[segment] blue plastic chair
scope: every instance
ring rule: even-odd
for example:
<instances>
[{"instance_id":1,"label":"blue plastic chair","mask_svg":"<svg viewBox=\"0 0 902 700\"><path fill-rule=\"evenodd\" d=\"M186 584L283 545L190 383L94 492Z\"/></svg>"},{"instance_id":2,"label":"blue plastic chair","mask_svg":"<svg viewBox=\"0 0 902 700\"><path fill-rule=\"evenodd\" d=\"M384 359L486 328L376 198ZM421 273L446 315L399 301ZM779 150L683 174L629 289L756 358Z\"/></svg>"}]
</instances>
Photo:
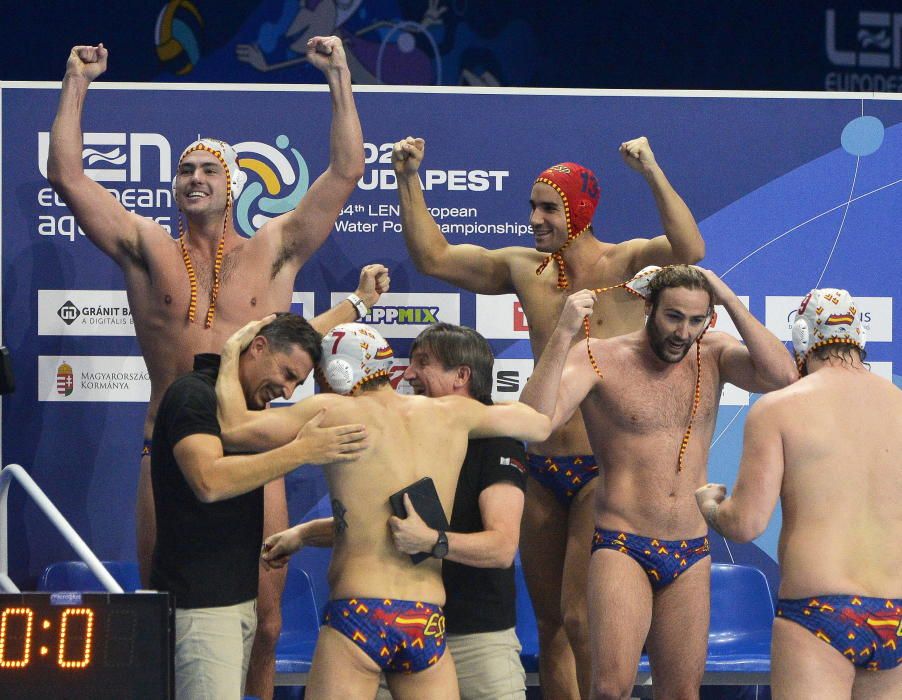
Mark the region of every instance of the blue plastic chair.
<instances>
[{"instance_id":1,"label":"blue plastic chair","mask_svg":"<svg viewBox=\"0 0 902 700\"><path fill-rule=\"evenodd\" d=\"M38 582L38 591L93 591L102 592L106 590L83 561L63 561L54 563L45 568ZM139 572L137 563L126 561L101 561L103 565L126 592L132 592L141 588Z\"/></svg>"},{"instance_id":2,"label":"blue plastic chair","mask_svg":"<svg viewBox=\"0 0 902 700\"><path fill-rule=\"evenodd\" d=\"M770 673L770 645L774 611L767 580L760 570L748 566L716 563L712 565L711 584L711 615L706 673L739 674ZM521 660L527 673L538 672L538 636L534 613L528 594L520 564L515 567L517 618L516 631L522 645ZM639 672L649 673L650 668L647 656L643 655L640 661Z\"/></svg>"},{"instance_id":3,"label":"blue plastic chair","mask_svg":"<svg viewBox=\"0 0 902 700\"><path fill-rule=\"evenodd\" d=\"M309 673L320 625L318 612L319 608L314 597L310 576L303 569L289 568L282 600L282 629L276 649L276 673Z\"/></svg>"},{"instance_id":4,"label":"blue plastic chair","mask_svg":"<svg viewBox=\"0 0 902 700\"><path fill-rule=\"evenodd\" d=\"M713 563L711 575L711 614L709 630L708 651L705 669L706 674L761 674L770 672L770 648L774 611L772 599L766 578L760 570L749 566L732 564ZM649 672L650 668L647 656L643 655L639 667L639 672Z\"/></svg>"}]
</instances>

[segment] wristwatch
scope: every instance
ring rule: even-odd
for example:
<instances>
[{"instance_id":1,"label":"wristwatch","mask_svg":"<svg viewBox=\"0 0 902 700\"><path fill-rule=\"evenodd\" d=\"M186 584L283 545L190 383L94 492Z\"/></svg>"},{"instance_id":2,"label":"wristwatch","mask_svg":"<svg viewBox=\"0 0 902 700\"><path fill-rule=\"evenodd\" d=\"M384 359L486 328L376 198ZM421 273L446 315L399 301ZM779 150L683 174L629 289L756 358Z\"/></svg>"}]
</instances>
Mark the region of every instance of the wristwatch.
<instances>
[{"instance_id":1,"label":"wristwatch","mask_svg":"<svg viewBox=\"0 0 902 700\"><path fill-rule=\"evenodd\" d=\"M369 310L365 303L356 293L352 293L345 299L348 301L354 306L358 319L359 320L363 319L369 312Z\"/></svg>"},{"instance_id":2,"label":"wristwatch","mask_svg":"<svg viewBox=\"0 0 902 700\"><path fill-rule=\"evenodd\" d=\"M438 532L438 538L431 551L431 556L438 559L443 559L448 553L449 548L447 535L444 531L440 530Z\"/></svg>"}]
</instances>

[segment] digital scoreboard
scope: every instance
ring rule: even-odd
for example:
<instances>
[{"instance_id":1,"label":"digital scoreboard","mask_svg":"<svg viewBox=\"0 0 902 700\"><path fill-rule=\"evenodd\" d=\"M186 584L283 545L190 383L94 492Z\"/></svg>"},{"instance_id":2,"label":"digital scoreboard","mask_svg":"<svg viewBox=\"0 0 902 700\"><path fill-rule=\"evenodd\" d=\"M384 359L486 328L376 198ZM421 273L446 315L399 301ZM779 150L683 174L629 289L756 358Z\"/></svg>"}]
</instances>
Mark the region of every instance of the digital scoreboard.
<instances>
[{"instance_id":1,"label":"digital scoreboard","mask_svg":"<svg viewBox=\"0 0 902 700\"><path fill-rule=\"evenodd\" d=\"M174 698L173 662L174 618L168 595L164 593L129 594L58 592L54 593L0 593L0 699L31 700L162 699Z\"/></svg>"}]
</instances>

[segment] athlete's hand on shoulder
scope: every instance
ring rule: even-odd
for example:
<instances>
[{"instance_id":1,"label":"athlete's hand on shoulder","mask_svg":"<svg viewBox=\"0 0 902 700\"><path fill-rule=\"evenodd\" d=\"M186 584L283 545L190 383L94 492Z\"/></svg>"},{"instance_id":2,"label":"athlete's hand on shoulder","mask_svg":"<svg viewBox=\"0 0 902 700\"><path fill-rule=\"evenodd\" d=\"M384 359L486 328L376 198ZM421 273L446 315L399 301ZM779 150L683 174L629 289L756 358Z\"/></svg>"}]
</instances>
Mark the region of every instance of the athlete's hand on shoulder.
<instances>
[{"instance_id":1,"label":"athlete's hand on shoulder","mask_svg":"<svg viewBox=\"0 0 902 700\"><path fill-rule=\"evenodd\" d=\"M422 519L416 511L408 494L406 493L402 495L407 517L403 519L393 515L389 519L389 525L396 548L404 554L415 554L421 552L431 552L433 547L437 540L438 535L437 531L429 527Z\"/></svg>"},{"instance_id":2,"label":"athlete's hand on shoulder","mask_svg":"<svg viewBox=\"0 0 902 700\"><path fill-rule=\"evenodd\" d=\"M298 551L304 545L300 526L296 526L274 534L267 538L262 545L261 556L264 566L268 569L276 569L283 568L288 562L290 556Z\"/></svg>"},{"instance_id":3,"label":"athlete's hand on shoulder","mask_svg":"<svg viewBox=\"0 0 902 700\"><path fill-rule=\"evenodd\" d=\"M306 48L306 57L309 62L323 72L332 69L347 69L347 62L342 40L336 36L315 36L308 40Z\"/></svg>"},{"instance_id":4,"label":"athlete's hand on shoulder","mask_svg":"<svg viewBox=\"0 0 902 700\"><path fill-rule=\"evenodd\" d=\"M425 140L421 138L416 138L409 136L395 143L392 152L392 161L396 174L415 174L423 160L425 148Z\"/></svg>"},{"instance_id":5,"label":"athlete's hand on shoulder","mask_svg":"<svg viewBox=\"0 0 902 700\"><path fill-rule=\"evenodd\" d=\"M66 75L82 77L90 83L107 70L108 51L101 42L98 46L76 46L72 48L67 62Z\"/></svg>"},{"instance_id":6,"label":"athlete's hand on shoulder","mask_svg":"<svg viewBox=\"0 0 902 700\"><path fill-rule=\"evenodd\" d=\"M300 430L295 440L298 450L298 463L327 464L356 461L368 447L366 427L361 424L349 424L325 428L322 423L327 410L323 409L307 422Z\"/></svg>"},{"instance_id":7,"label":"athlete's hand on shoulder","mask_svg":"<svg viewBox=\"0 0 902 700\"><path fill-rule=\"evenodd\" d=\"M643 136L621 143L619 150L624 161L632 169L643 174L650 172L657 164L653 153L647 138Z\"/></svg>"},{"instance_id":8,"label":"athlete's hand on shoulder","mask_svg":"<svg viewBox=\"0 0 902 700\"><path fill-rule=\"evenodd\" d=\"M263 318L250 322L232 334L223 346L222 355L240 354L243 350L247 348L262 328L270 323L276 318L276 314L270 314Z\"/></svg>"},{"instance_id":9,"label":"athlete's hand on shoulder","mask_svg":"<svg viewBox=\"0 0 902 700\"><path fill-rule=\"evenodd\" d=\"M390 287L390 278L388 268L380 264L371 264L365 266L361 269L358 287L355 293L366 305L370 309L377 304L381 295L389 291Z\"/></svg>"},{"instance_id":10,"label":"athlete's hand on shoulder","mask_svg":"<svg viewBox=\"0 0 902 700\"><path fill-rule=\"evenodd\" d=\"M565 301L557 326L562 331L574 336L582 326L584 318L593 314L596 294L593 290L584 289L571 294Z\"/></svg>"}]
</instances>

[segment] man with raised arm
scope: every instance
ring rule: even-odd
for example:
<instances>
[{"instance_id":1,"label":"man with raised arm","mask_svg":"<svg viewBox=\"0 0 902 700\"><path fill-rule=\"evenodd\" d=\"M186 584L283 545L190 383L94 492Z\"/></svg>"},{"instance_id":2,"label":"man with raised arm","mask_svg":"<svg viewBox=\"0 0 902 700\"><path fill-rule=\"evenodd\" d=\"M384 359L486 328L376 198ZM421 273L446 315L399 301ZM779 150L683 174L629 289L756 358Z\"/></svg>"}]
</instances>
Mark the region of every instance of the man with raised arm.
<instances>
[{"instance_id":1,"label":"man with raised arm","mask_svg":"<svg viewBox=\"0 0 902 700\"><path fill-rule=\"evenodd\" d=\"M431 477L445 514L449 514L469 438L508 436L525 440L544 440L551 431L548 418L519 403L489 406L469 397L450 394L439 398L396 394L388 381L393 351L374 330L359 324L341 324L324 336L320 378L334 393L319 394L283 410L251 413L241 399L233 360L253 329L227 343L217 389L225 443L245 449L267 449L291 441L302 425L325 409L323 427L356 422L366 425L368 448L364 459L352 468L340 464L324 465L334 516L334 545L329 571L330 597L305 691L311 700L375 697L381 671L385 671L394 698L459 698L453 659L445 651L444 593L439 556L448 550L433 550L434 556L416 565L395 547L387 522L392 514L388 497L426 476ZM265 545L273 557L282 558L280 540L291 532L269 537ZM404 503L409 514L413 505L405 494Z\"/></svg>"},{"instance_id":2,"label":"man with raised arm","mask_svg":"<svg viewBox=\"0 0 902 700\"><path fill-rule=\"evenodd\" d=\"M772 640L771 684L775 698L898 698L902 692L902 542L898 537L902 519L902 390L870 371L865 364L865 340L859 307L845 289L814 289L803 300L793 327L793 344L803 377L794 385L760 398L750 409L745 426L744 448L733 496L727 498L725 484L707 484L695 493L700 510L712 528L729 538L746 543L763 532L779 498L783 507L779 549L781 580Z\"/></svg>"},{"instance_id":3,"label":"man with raised arm","mask_svg":"<svg viewBox=\"0 0 902 700\"><path fill-rule=\"evenodd\" d=\"M154 506L158 524L150 581L153 588L171 593L175 607L175 676L176 698L242 698L255 634L259 544L263 530L263 486L303 463L353 462L366 447L365 430L360 424L323 429L320 415L307 423L288 445L264 454L225 454L217 415L216 382L220 357L212 352L195 356L194 370L174 380L162 397L153 430L152 473ZM306 379L321 353L321 336L301 316L285 313L268 319L236 361L240 400L249 410L260 411L276 396L290 397L299 383Z\"/></svg>"},{"instance_id":4,"label":"man with raised arm","mask_svg":"<svg viewBox=\"0 0 902 700\"><path fill-rule=\"evenodd\" d=\"M533 185L530 197L530 223L535 237L535 250L519 246L490 250L474 245L449 245L427 209L418 174L425 147L423 139L409 137L395 144L393 155L405 242L419 271L480 294L516 293L528 319L533 357L540 358L570 291L607 286L620 282L647 265L696 262L704 256L704 244L692 214L660 169L645 136L623 143L619 149L627 165L647 179L666 234L652 239L637 238L614 245L595 238L591 223L601 189L592 171L575 163L560 163L542 172ZM521 558L536 615L539 634L541 683L546 697L563 700L587 695L589 682L589 651L586 621L585 581L589 557L583 545L592 533L592 502L598 470L578 411L547 440L529 445L529 474L522 532ZM642 304L620 290L598 299L590 330L592 336L606 338L637 330L642 324Z\"/></svg>"},{"instance_id":5,"label":"man with raised arm","mask_svg":"<svg viewBox=\"0 0 902 700\"><path fill-rule=\"evenodd\" d=\"M783 387L798 377L785 347L751 315L736 296L713 272L678 264L649 275L648 289L635 282L632 289L646 298L647 323L640 331L613 338L592 340L572 346L574 335L581 335L583 318L593 313L596 293L586 289L571 296L521 399L551 417L553 427L564 423L580 407L594 454L604 471L604 488L596 496L594 537L580 544L591 551L588 582L588 607L592 657L592 698L629 698L644 643L651 663L655 698L697 698L706 658L709 611L710 561L706 527L695 503L694 490L705 481L708 454L723 384L729 382L750 391L763 392ZM723 333L708 331L717 302L725 307L746 345Z\"/></svg>"},{"instance_id":6,"label":"man with raised arm","mask_svg":"<svg viewBox=\"0 0 902 700\"><path fill-rule=\"evenodd\" d=\"M264 224L251 240L238 236L232 221L232 207L246 180L233 147L216 139L201 139L189 145L181 156L173 186L175 200L187 223L177 240L153 220L129 212L101 186L86 176L83 168L81 116L89 85L107 69L108 50L102 46L76 46L70 53L49 144L48 180L76 217L86 236L122 268L137 336L151 379L151 395L144 428L145 447L141 461L136 512L138 560L146 583L155 533L150 480L150 439L158 403L172 380L191 370L194 354L219 351L231 332L264 313L289 309L298 270L327 238L344 203L364 171L362 136L341 41L335 37L315 37L308 42L308 60L324 72L328 81L333 108L329 167L314 183L295 209ZM248 688L262 698L271 696L275 646L280 630L279 601L285 577L261 573L258 637ZM382 266L365 269L357 295L314 320L313 325L321 331L365 313L389 282ZM266 532L274 532L288 525L283 481L279 479L266 486Z\"/></svg>"}]
</instances>

